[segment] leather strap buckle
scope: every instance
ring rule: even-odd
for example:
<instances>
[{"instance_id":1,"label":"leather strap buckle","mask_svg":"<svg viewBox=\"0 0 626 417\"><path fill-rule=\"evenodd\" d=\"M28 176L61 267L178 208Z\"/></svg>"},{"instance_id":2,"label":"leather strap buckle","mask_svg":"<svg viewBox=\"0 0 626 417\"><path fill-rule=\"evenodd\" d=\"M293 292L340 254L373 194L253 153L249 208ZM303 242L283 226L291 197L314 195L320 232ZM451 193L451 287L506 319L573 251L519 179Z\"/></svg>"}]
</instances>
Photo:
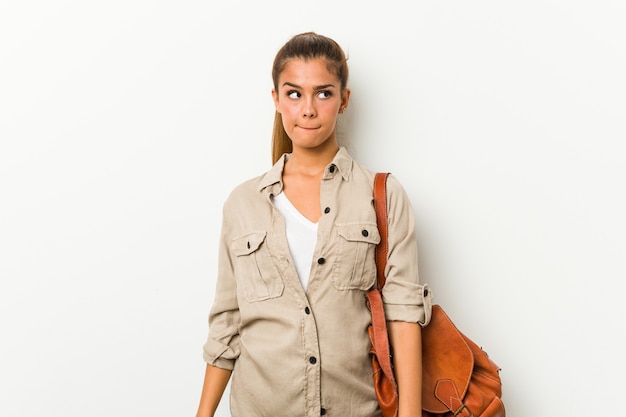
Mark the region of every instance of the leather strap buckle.
<instances>
[{"instance_id":1,"label":"leather strap buckle","mask_svg":"<svg viewBox=\"0 0 626 417\"><path fill-rule=\"evenodd\" d=\"M454 412L454 415L455 417L459 415L465 408L466 410L466 406L467 405L463 404ZM473 417L474 416L470 413L469 417Z\"/></svg>"}]
</instances>

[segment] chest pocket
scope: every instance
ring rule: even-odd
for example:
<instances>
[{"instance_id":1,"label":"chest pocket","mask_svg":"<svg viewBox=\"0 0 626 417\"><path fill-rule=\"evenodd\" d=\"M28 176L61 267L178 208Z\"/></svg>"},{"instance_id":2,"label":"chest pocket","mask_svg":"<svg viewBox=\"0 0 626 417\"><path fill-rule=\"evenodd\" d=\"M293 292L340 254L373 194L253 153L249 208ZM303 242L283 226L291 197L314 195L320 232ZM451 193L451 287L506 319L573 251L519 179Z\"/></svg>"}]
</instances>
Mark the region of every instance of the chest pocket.
<instances>
[{"instance_id":1,"label":"chest pocket","mask_svg":"<svg viewBox=\"0 0 626 417\"><path fill-rule=\"evenodd\" d=\"M235 269L238 285L241 285L244 297L248 302L256 302L278 297L283 294L284 284L279 271L268 250L266 242L266 232L254 232L232 240L230 247L232 252L235 256Z\"/></svg>"},{"instance_id":2,"label":"chest pocket","mask_svg":"<svg viewBox=\"0 0 626 417\"><path fill-rule=\"evenodd\" d=\"M380 242L380 235L377 226L371 223L349 223L351 224L336 225L338 232L338 244L337 248L338 252L337 262L334 263L332 273L334 285L337 289L342 290L356 289L367 290L374 285L376 277L375 255L374 254L376 245Z\"/></svg>"}]
</instances>

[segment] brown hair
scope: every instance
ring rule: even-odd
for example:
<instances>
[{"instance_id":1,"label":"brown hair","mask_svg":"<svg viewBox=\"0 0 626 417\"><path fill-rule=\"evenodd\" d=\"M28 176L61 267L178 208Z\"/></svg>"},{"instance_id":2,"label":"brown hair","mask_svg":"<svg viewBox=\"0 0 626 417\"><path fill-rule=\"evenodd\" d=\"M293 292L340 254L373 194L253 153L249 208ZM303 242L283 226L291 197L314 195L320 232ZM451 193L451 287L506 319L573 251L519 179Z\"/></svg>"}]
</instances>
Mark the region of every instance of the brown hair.
<instances>
[{"instance_id":1,"label":"brown hair","mask_svg":"<svg viewBox=\"0 0 626 417\"><path fill-rule=\"evenodd\" d=\"M280 75L289 61L293 59L300 59L307 60L321 58L326 60L328 71L336 75L340 82L342 91L346 90L348 79L348 69L346 57L341 47L331 38L311 32L306 32L294 36L279 50L274 60L272 71L272 76L274 88L278 93L278 83ZM288 153L292 151L292 144L290 139L284 129L281 114L276 111L275 115L272 139L272 163L275 163L284 153Z\"/></svg>"}]
</instances>

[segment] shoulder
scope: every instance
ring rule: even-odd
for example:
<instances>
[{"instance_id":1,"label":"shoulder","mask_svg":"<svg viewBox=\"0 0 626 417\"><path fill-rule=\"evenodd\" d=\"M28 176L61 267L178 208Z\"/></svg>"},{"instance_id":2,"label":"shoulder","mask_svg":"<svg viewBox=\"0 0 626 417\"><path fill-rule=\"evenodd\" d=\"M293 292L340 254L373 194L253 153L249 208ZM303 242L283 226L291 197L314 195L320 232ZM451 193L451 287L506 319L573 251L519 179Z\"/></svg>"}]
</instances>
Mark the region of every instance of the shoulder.
<instances>
[{"instance_id":1,"label":"shoulder","mask_svg":"<svg viewBox=\"0 0 626 417\"><path fill-rule=\"evenodd\" d=\"M226 211L230 207L236 206L241 207L242 204L248 204L261 197L261 181L265 174L263 174L247 180L234 187L225 200L224 207Z\"/></svg>"},{"instance_id":2,"label":"shoulder","mask_svg":"<svg viewBox=\"0 0 626 417\"><path fill-rule=\"evenodd\" d=\"M414 218L413 207L405 189L396 176L390 174L387 179L387 204L389 220L395 224L402 223L409 224L411 230L413 227Z\"/></svg>"},{"instance_id":3,"label":"shoulder","mask_svg":"<svg viewBox=\"0 0 626 417\"><path fill-rule=\"evenodd\" d=\"M387 193L388 197L406 198L406 193L404 188L399 179L389 171L379 171L388 173L386 185ZM373 188L374 178L378 172L371 171L371 170L357 162L353 160L353 177L356 181L369 183Z\"/></svg>"},{"instance_id":4,"label":"shoulder","mask_svg":"<svg viewBox=\"0 0 626 417\"><path fill-rule=\"evenodd\" d=\"M405 189L399 180L396 176L390 173L387 179L387 191L390 196L394 195L398 195L406 199L406 193Z\"/></svg>"},{"instance_id":5,"label":"shoulder","mask_svg":"<svg viewBox=\"0 0 626 417\"><path fill-rule=\"evenodd\" d=\"M384 171L388 174L386 180L386 196L388 212L390 216L394 215L401 216L412 210L412 205L404 187L398 178L390 172ZM376 173L372 173L373 177L377 174ZM374 181L372 177L372 185Z\"/></svg>"},{"instance_id":6,"label":"shoulder","mask_svg":"<svg viewBox=\"0 0 626 417\"><path fill-rule=\"evenodd\" d=\"M356 161L352 159L352 176L358 181L367 181L373 183L375 173L363 165Z\"/></svg>"}]
</instances>

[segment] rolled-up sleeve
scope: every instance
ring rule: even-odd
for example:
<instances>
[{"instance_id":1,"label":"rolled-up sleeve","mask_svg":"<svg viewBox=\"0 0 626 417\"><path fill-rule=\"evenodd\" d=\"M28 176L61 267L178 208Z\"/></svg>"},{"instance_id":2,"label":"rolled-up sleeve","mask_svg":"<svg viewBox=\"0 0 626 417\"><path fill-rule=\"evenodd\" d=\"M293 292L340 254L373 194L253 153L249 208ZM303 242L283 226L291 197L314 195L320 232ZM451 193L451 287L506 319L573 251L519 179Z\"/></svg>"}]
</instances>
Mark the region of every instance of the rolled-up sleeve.
<instances>
[{"instance_id":1,"label":"rolled-up sleeve","mask_svg":"<svg viewBox=\"0 0 626 417\"><path fill-rule=\"evenodd\" d=\"M412 207L404 189L393 175L389 175L387 182L388 232L388 258L385 271L386 281L383 291L383 299L386 317L390 321L401 321L418 323L424 327L430 321L432 304L432 294L427 284L420 283L418 268L418 256L414 214Z\"/></svg>"},{"instance_id":2,"label":"rolled-up sleeve","mask_svg":"<svg viewBox=\"0 0 626 417\"><path fill-rule=\"evenodd\" d=\"M214 302L209 315L209 333L203 348L203 359L210 365L229 370L233 369L235 361L240 355L239 345L240 341L239 335L240 315L237 297L237 289L233 264L228 242L228 221L223 220L220 241L218 268L218 275ZM226 204L223 213L223 219L227 219Z\"/></svg>"}]
</instances>

